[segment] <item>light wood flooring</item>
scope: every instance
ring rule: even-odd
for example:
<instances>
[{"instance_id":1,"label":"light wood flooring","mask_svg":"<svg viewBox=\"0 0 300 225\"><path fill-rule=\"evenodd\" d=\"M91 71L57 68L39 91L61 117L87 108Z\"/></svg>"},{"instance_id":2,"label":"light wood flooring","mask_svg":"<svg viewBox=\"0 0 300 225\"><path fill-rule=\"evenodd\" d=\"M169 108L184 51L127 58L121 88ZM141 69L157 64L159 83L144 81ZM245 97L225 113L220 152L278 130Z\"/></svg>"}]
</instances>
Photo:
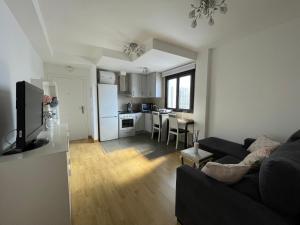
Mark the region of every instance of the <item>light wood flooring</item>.
<instances>
[{"instance_id":1,"label":"light wood flooring","mask_svg":"<svg viewBox=\"0 0 300 225\"><path fill-rule=\"evenodd\" d=\"M176 169L180 164L178 153L174 153L153 159L149 159L144 156L133 148L124 149L110 153L104 152L100 143L77 142L70 145L71 165L72 172L71 181L72 221L73 225L177 225L175 214L175 193Z\"/></svg>"}]
</instances>

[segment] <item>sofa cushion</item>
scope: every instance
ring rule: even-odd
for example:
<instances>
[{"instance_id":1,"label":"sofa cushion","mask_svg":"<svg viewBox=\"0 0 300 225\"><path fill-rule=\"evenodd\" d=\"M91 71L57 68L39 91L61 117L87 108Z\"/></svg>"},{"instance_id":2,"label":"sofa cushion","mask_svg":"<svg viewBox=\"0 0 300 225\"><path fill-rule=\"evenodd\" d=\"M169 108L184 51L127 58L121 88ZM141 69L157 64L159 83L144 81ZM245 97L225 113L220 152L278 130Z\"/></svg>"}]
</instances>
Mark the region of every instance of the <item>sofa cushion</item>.
<instances>
[{"instance_id":1,"label":"sofa cushion","mask_svg":"<svg viewBox=\"0 0 300 225\"><path fill-rule=\"evenodd\" d=\"M235 183L242 179L243 176L250 170L251 166L240 164L223 164L216 162L209 162L200 170L208 176L222 182L230 184Z\"/></svg>"},{"instance_id":2,"label":"sofa cushion","mask_svg":"<svg viewBox=\"0 0 300 225\"><path fill-rule=\"evenodd\" d=\"M208 151L215 154L216 157L221 157L227 155L228 155L232 156L241 160L247 155L249 154L249 153L242 145L215 137L208 137L210 138L206 138L199 141L199 147L204 150Z\"/></svg>"},{"instance_id":3,"label":"sofa cushion","mask_svg":"<svg viewBox=\"0 0 300 225\"><path fill-rule=\"evenodd\" d=\"M266 205L281 213L294 216L300 215L300 141L296 141L283 144L268 158L262 163L259 176L259 187L262 200Z\"/></svg>"},{"instance_id":4,"label":"sofa cushion","mask_svg":"<svg viewBox=\"0 0 300 225\"><path fill-rule=\"evenodd\" d=\"M246 149L248 149L250 145L254 143L256 140L257 139L251 138L246 138L245 140L244 138L244 143L243 147Z\"/></svg>"},{"instance_id":5,"label":"sofa cushion","mask_svg":"<svg viewBox=\"0 0 300 225\"><path fill-rule=\"evenodd\" d=\"M287 141L288 142L293 142L299 140L300 140L300 130L299 130L296 132L290 137L289 138Z\"/></svg>"},{"instance_id":6,"label":"sofa cushion","mask_svg":"<svg viewBox=\"0 0 300 225\"><path fill-rule=\"evenodd\" d=\"M260 136L248 147L247 151L253 152L265 147L271 148L274 149L281 145L280 144L280 143L276 141L274 141L269 138L265 136Z\"/></svg>"},{"instance_id":7,"label":"sofa cushion","mask_svg":"<svg viewBox=\"0 0 300 225\"><path fill-rule=\"evenodd\" d=\"M264 147L262 148L257 150L253 152L252 152L243 159L243 161L241 161L242 164L254 166L256 164L260 165L262 161L266 158L270 156L270 154L275 150L272 148L268 147Z\"/></svg>"},{"instance_id":8,"label":"sofa cushion","mask_svg":"<svg viewBox=\"0 0 300 225\"><path fill-rule=\"evenodd\" d=\"M232 188L241 193L244 194L257 201L261 201L261 199L259 191L259 173L251 173L253 174L248 174L243 177L240 181L230 186L232 187Z\"/></svg>"},{"instance_id":9,"label":"sofa cushion","mask_svg":"<svg viewBox=\"0 0 300 225\"><path fill-rule=\"evenodd\" d=\"M241 160L237 158L227 155L228 156L225 156L215 161L222 164L236 164L240 162Z\"/></svg>"}]
</instances>

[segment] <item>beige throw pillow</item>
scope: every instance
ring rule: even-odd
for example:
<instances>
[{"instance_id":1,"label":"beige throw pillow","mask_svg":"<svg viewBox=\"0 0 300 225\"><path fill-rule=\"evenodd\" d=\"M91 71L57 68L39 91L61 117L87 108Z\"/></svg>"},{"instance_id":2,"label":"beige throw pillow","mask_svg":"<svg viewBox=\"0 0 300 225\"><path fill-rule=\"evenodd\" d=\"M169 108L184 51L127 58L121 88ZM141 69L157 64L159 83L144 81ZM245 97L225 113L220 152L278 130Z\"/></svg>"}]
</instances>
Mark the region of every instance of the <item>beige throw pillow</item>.
<instances>
[{"instance_id":1,"label":"beige throw pillow","mask_svg":"<svg viewBox=\"0 0 300 225\"><path fill-rule=\"evenodd\" d=\"M206 174L206 175L215 179L221 182L228 183L234 183L238 181L250 170L251 166L242 164L222 164L215 162L208 162L202 169L201 171Z\"/></svg>"},{"instance_id":2,"label":"beige throw pillow","mask_svg":"<svg viewBox=\"0 0 300 225\"><path fill-rule=\"evenodd\" d=\"M255 165L256 163L260 163L259 164L266 158L270 156L270 154L275 150L271 147L264 147L262 148L257 150L253 152L252 152L244 158L244 160L239 163L241 164L251 166Z\"/></svg>"},{"instance_id":3,"label":"beige throw pillow","mask_svg":"<svg viewBox=\"0 0 300 225\"><path fill-rule=\"evenodd\" d=\"M271 139L265 136L261 136L257 138L255 142L251 144L247 150L248 151L253 152L265 147L271 148L273 150L277 148L280 144L279 142L271 140Z\"/></svg>"}]
</instances>

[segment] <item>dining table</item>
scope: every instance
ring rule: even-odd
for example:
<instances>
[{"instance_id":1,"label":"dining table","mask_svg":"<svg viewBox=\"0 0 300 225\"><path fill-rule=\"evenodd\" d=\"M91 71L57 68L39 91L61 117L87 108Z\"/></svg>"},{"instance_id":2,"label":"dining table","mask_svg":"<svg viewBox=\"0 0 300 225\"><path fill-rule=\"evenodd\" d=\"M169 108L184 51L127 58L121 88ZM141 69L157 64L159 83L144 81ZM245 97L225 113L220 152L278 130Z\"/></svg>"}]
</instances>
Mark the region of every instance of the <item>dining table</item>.
<instances>
[{"instance_id":1,"label":"dining table","mask_svg":"<svg viewBox=\"0 0 300 225\"><path fill-rule=\"evenodd\" d=\"M178 124L183 127L184 131L184 148L186 149L188 146L188 140L189 126L193 126L193 133L194 131L194 121L193 119L183 118L177 118ZM167 132L169 132L169 121L167 121Z\"/></svg>"},{"instance_id":2,"label":"dining table","mask_svg":"<svg viewBox=\"0 0 300 225\"><path fill-rule=\"evenodd\" d=\"M184 147L187 148L188 146L188 136L187 138L188 134L189 130L188 131L189 126L191 126L192 124L193 128L193 132L194 130L194 121L193 119L181 118L176 119L178 120L178 124L181 125L185 126L184 127L185 133L184 143Z\"/></svg>"}]
</instances>

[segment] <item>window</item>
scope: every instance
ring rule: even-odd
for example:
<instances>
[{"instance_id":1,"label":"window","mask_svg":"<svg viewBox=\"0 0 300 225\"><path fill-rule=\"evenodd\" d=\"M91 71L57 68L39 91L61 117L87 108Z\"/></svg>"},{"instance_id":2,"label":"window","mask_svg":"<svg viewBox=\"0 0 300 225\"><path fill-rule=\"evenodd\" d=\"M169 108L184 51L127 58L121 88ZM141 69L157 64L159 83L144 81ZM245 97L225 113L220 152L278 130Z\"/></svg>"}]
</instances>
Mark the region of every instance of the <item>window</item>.
<instances>
[{"instance_id":1,"label":"window","mask_svg":"<svg viewBox=\"0 0 300 225\"><path fill-rule=\"evenodd\" d=\"M168 80L168 84L167 95L168 96L167 101L167 108L170 108L175 109L176 107L177 91L177 79L176 78Z\"/></svg>"},{"instance_id":2,"label":"window","mask_svg":"<svg viewBox=\"0 0 300 225\"><path fill-rule=\"evenodd\" d=\"M166 108L176 111L193 112L194 94L194 86L195 70L192 70L166 77L166 84L165 88L166 98Z\"/></svg>"}]
</instances>

